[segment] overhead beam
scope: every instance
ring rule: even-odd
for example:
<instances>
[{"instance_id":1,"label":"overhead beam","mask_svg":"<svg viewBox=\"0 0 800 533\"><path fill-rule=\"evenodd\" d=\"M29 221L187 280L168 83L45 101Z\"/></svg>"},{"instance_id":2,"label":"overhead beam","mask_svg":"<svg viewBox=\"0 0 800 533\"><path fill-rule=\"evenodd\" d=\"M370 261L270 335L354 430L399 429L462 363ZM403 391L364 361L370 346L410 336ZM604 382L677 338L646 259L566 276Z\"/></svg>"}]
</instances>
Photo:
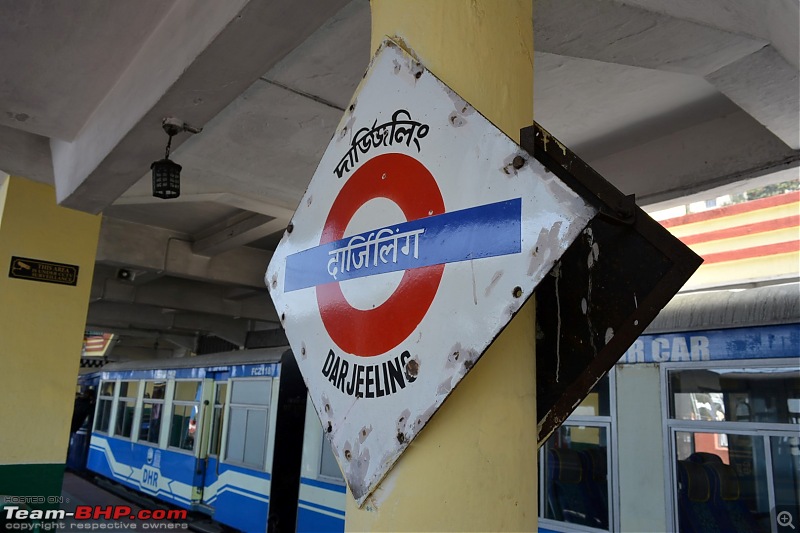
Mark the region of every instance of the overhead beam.
<instances>
[{"instance_id":1,"label":"overhead beam","mask_svg":"<svg viewBox=\"0 0 800 533\"><path fill-rule=\"evenodd\" d=\"M128 345L143 346L157 342L160 344L166 343L178 348L190 350L194 350L196 345L197 336L193 334L189 335L170 333L165 333L160 331L135 329L125 329L109 327L105 327L102 332L115 334L117 339L117 343Z\"/></svg>"},{"instance_id":2,"label":"overhead beam","mask_svg":"<svg viewBox=\"0 0 800 533\"><path fill-rule=\"evenodd\" d=\"M771 131L792 149L800 149L800 93L800 79L797 68L790 64L771 45L720 69L705 78L715 87Z\"/></svg>"},{"instance_id":3,"label":"overhead beam","mask_svg":"<svg viewBox=\"0 0 800 533\"><path fill-rule=\"evenodd\" d=\"M149 270L165 275L223 284L244 286L259 289L264 289L263 276L272 254L266 251L242 247L211 257L200 255L193 252L192 243L187 235L145 225L104 217L101 227L97 256L97 261L105 264L136 269Z\"/></svg>"},{"instance_id":4,"label":"overhead beam","mask_svg":"<svg viewBox=\"0 0 800 533\"><path fill-rule=\"evenodd\" d=\"M148 330L181 335L202 333L215 335L240 345L244 344L249 327L248 320L198 313L166 312L160 308L141 305L105 302L90 303L87 319L87 327L103 330L110 328L121 330Z\"/></svg>"},{"instance_id":5,"label":"overhead beam","mask_svg":"<svg viewBox=\"0 0 800 533\"><path fill-rule=\"evenodd\" d=\"M146 360L155 359L166 359L174 357L182 357L186 355L186 350L181 348L173 348L157 346L148 347L144 346L137 346L117 345L111 350L107 356L108 360L115 361Z\"/></svg>"},{"instance_id":6,"label":"overhead beam","mask_svg":"<svg viewBox=\"0 0 800 533\"><path fill-rule=\"evenodd\" d=\"M209 192L207 193L182 194L177 198L171 199L169 203L183 203L206 202L218 203L243 210L266 215L275 218L290 219L294 212L293 208L282 206L254 197L246 197L235 193L225 192ZM157 204L164 201L154 197L150 194L142 195L122 196L115 201L113 205L134 205Z\"/></svg>"},{"instance_id":7,"label":"overhead beam","mask_svg":"<svg viewBox=\"0 0 800 533\"><path fill-rule=\"evenodd\" d=\"M609 0L537 0L534 21L537 51L646 68L705 76L768 45L766 40L722 30L713 27Z\"/></svg>"},{"instance_id":8,"label":"overhead beam","mask_svg":"<svg viewBox=\"0 0 800 533\"><path fill-rule=\"evenodd\" d=\"M110 204L145 174L148 164L163 151L164 136L159 127L163 116L175 116L194 125L203 126L268 70L302 42L349 0L332 0L321 3L314 0L275 1L261 0L219 2L215 0L176 0L173 7L102 102L74 141L51 140L57 200L62 205L96 214ZM175 137L173 148L177 148L188 136Z\"/></svg>"},{"instance_id":9,"label":"overhead beam","mask_svg":"<svg viewBox=\"0 0 800 533\"><path fill-rule=\"evenodd\" d=\"M190 280L164 277L146 284L136 285L112 276L103 276L96 273L93 280L91 295L91 302L105 302L137 304L176 310L279 323L279 318L270 300L266 289L259 291L249 290L248 298L230 299L226 298L229 287Z\"/></svg>"},{"instance_id":10,"label":"overhead beam","mask_svg":"<svg viewBox=\"0 0 800 533\"><path fill-rule=\"evenodd\" d=\"M769 41L795 69L800 68L800 33L798 29L800 22L800 4L795 0L776 0L765 2L718 0L706 0L699 2L692 0L675 0L666 2L662 0L626 0L625 4L636 5L650 11L661 13L677 18L689 20L736 34L750 35Z\"/></svg>"},{"instance_id":11,"label":"overhead beam","mask_svg":"<svg viewBox=\"0 0 800 533\"><path fill-rule=\"evenodd\" d=\"M261 238L286 228L289 220L273 218L267 215L244 212L236 215L202 232L195 240L192 246L192 251L197 254L207 256L214 256L240 246L244 246Z\"/></svg>"},{"instance_id":12,"label":"overhead beam","mask_svg":"<svg viewBox=\"0 0 800 533\"><path fill-rule=\"evenodd\" d=\"M51 185L53 181L53 170L51 162L51 155L49 142L45 137L0 125L0 159L3 163L2 171L9 174L21 176L34 181Z\"/></svg>"},{"instance_id":13,"label":"overhead beam","mask_svg":"<svg viewBox=\"0 0 800 533\"><path fill-rule=\"evenodd\" d=\"M637 195L637 203L644 205L659 203L664 208L683 203L683 198L689 195L746 180L751 180L800 166L800 151L791 149L744 111L738 111L649 141L589 162L623 192Z\"/></svg>"}]
</instances>

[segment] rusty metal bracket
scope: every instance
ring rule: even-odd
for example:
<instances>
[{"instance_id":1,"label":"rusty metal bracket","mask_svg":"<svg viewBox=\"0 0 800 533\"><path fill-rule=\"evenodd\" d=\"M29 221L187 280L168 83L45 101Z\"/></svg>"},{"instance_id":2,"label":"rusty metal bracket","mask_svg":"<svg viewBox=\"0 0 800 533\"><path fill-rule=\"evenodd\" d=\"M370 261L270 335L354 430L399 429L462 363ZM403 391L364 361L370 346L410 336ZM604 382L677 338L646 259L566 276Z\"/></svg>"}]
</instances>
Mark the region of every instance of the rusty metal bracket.
<instances>
[{"instance_id":1,"label":"rusty metal bracket","mask_svg":"<svg viewBox=\"0 0 800 533\"><path fill-rule=\"evenodd\" d=\"M538 124L535 123L531 126L521 129L521 146L529 152L549 170L556 174L562 181L598 209L601 215L611 220L624 224L632 224L636 215L635 195L625 195L617 189L567 147Z\"/></svg>"},{"instance_id":2,"label":"rusty metal bracket","mask_svg":"<svg viewBox=\"0 0 800 533\"><path fill-rule=\"evenodd\" d=\"M626 196L538 124L521 129L521 145L548 170L552 172L583 198L598 209L598 213L535 290L537 310L537 415L540 446L573 411L597 383L616 363L629 347L702 263L702 259L635 205L633 196Z\"/></svg>"}]
</instances>

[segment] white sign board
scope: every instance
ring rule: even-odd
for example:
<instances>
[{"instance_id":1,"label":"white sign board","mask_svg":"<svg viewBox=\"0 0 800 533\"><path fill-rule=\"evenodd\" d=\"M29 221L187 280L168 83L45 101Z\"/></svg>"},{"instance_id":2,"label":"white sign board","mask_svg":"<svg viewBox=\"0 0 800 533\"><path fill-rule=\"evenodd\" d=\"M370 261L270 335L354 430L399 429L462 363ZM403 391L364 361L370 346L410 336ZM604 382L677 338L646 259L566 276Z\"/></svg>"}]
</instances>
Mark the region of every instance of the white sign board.
<instances>
[{"instance_id":1,"label":"white sign board","mask_svg":"<svg viewBox=\"0 0 800 533\"><path fill-rule=\"evenodd\" d=\"M524 302L596 211L397 45L387 40L377 53L343 117L267 270L266 282L319 416L353 495L360 506Z\"/></svg>"}]
</instances>

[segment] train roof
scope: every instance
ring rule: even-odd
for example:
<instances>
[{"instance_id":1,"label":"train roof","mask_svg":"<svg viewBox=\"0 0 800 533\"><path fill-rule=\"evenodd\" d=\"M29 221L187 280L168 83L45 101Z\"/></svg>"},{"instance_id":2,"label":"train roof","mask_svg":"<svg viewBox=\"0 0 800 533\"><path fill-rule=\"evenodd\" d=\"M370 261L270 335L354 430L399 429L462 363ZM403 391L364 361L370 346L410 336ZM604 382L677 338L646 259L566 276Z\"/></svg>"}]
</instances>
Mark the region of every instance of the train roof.
<instances>
[{"instance_id":1,"label":"train roof","mask_svg":"<svg viewBox=\"0 0 800 533\"><path fill-rule=\"evenodd\" d=\"M735 291L727 290L681 294L676 295L645 330L645 334L719 329L800 323L800 283L787 283Z\"/></svg>"},{"instance_id":2,"label":"train roof","mask_svg":"<svg viewBox=\"0 0 800 533\"><path fill-rule=\"evenodd\" d=\"M191 357L164 359L156 359L110 363L102 367L102 372L109 372L139 370L165 370L191 368L204 368L234 365L269 363L279 363L283 354L289 350L288 346L252 349L217 353Z\"/></svg>"}]
</instances>

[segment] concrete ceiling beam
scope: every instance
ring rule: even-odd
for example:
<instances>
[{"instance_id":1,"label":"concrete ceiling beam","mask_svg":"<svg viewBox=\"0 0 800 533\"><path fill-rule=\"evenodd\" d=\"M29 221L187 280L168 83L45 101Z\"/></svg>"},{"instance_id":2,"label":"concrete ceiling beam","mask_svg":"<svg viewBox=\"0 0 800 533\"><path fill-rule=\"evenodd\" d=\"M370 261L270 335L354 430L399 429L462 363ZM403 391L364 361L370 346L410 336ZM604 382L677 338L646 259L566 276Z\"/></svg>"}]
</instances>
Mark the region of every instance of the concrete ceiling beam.
<instances>
[{"instance_id":1,"label":"concrete ceiling beam","mask_svg":"<svg viewBox=\"0 0 800 533\"><path fill-rule=\"evenodd\" d=\"M149 162L160 157L167 141L159 125L164 116L175 116L196 126L203 126L283 57L300 44L335 12L347 3L343 0L333 0L321 3L310 0L260 0L220 2L213 0L177 0L158 26L144 43L134 59L94 112L77 137L71 141L51 140L57 200L62 205L93 213L99 213L141 178ZM189 135L180 135L175 138L175 148Z\"/></svg>"},{"instance_id":2,"label":"concrete ceiling beam","mask_svg":"<svg viewBox=\"0 0 800 533\"><path fill-rule=\"evenodd\" d=\"M115 334L116 341L115 345L120 344L127 346L153 346L156 342L160 345L165 344L175 347L190 350L195 350L197 339L197 335L180 335L172 333L168 334L159 331L145 330L137 330L114 328L105 328L103 332Z\"/></svg>"},{"instance_id":3,"label":"concrete ceiling beam","mask_svg":"<svg viewBox=\"0 0 800 533\"><path fill-rule=\"evenodd\" d=\"M91 301L95 302L99 301L121 303L138 304L182 311L195 312L279 323L278 315L271 303L266 289L254 294L250 289L250 297L233 300L225 298L227 287L194 281L174 278L162 278L143 285L135 285L112 276L108 277L99 276L96 272L93 281L91 296Z\"/></svg>"},{"instance_id":4,"label":"concrete ceiling beam","mask_svg":"<svg viewBox=\"0 0 800 533\"><path fill-rule=\"evenodd\" d=\"M225 284L241 285L260 289L265 288L264 279L266 268L272 256L272 252L246 247L242 247L227 251L213 257L207 257L193 253L191 243L183 240L172 240L169 244L166 257L166 272L178 277Z\"/></svg>"},{"instance_id":5,"label":"concrete ceiling beam","mask_svg":"<svg viewBox=\"0 0 800 533\"><path fill-rule=\"evenodd\" d=\"M48 184L53 184L53 170L51 162L51 155L49 142L47 138L20 130L0 125L0 159L3 163L3 171L9 174L26 178L35 181Z\"/></svg>"},{"instance_id":6,"label":"concrete ceiling beam","mask_svg":"<svg viewBox=\"0 0 800 533\"><path fill-rule=\"evenodd\" d=\"M769 46L724 67L705 77L715 87L771 131L792 149L800 149L800 76L796 67L790 64L773 47Z\"/></svg>"},{"instance_id":7,"label":"concrete ceiling beam","mask_svg":"<svg viewBox=\"0 0 800 533\"><path fill-rule=\"evenodd\" d=\"M222 284L243 286L258 289L264 289L263 276L272 254L266 251L244 247L233 249L212 257L195 254L192 250L192 244L188 236L167 230L111 218L104 218L101 227L97 256L97 262L115 266L152 271L165 275Z\"/></svg>"},{"instance_id":8,"label":"concrete ceiling beam","mask_svg":"<svg viewBox=\"0 0 800 533\"><path fill-rule=\"evenodd\" d=\"M192 251L197 254L207 256L214 256L240 246L244 246L261 238L286 228L288 219L278 219L262 214L244 212L233 216L224 221L209 228L197 236L192 246Z\"/></svg>"},{"instance_id":9,"label":"concrete ceiling beam","mask_svg":"<svg viewBox=\"0 0 800 533\"><path fill-rule=\"evenodd\" d=\"M176 348L156 346L149 347L137 346L117 345L111 350L107 356L110 361L130 361L139 360L166 359L176 357L183 357L187 355L187 350L180 348Z\"/></svg>"},{"instance_id":10,"label":"concrete ceiling beam","mask_svg":"<svg viewBox=\"0 0 800 533\"><path fill-rule=\"evenodd\" d=\"M177 198L168 200L170 204L211 202L276 218L290 219L294 213L294 208L276 205L268 200L253 196L248 197L229 192L204 192L202 193L183 193ZM132 195L126 194L117 199L113 205L146 205L163 203L162 199L154 197L150 194L140 195Z\"/></svg>"},{"instance_id":11,"label":"concrete ceiling beam","mask_svg":"<svg viewBox=\"0 0 800 533\"><path fill-rule=\"evenodd\" d=\"M249 320L198 313L168 312L160 308L141 305L100 301L90 303L87 319L87 327L104 331L108 329L131 331L156 331L169 334L184 335L211 334L243 346L249 327Z\"/></svg>"},{"instance_id":12,"label":"concrete ceiling beam","mask_svg":"<svg viewBox=\"0 0 800 533\"><path fill-rule=\"evenodd\" d=\"M769 44L767 40L726 31L695 22L608 0L538 0L534 25L537 51L618 64L704 76L756 51Z\"/></svg>"},{"instance_id":13,"label":"concrete ceiling beam","mask_svg":"<svg viewBox=\"0 0 800 533\"><path fill-rule=\"evenodd\" d=\"M745 180L755 184L755 179L800 166L800 151L792 150L744 111L739 111L714 119L589 162L596 169L626 194L635 194L639 205L659 204L663 207L682 204L685 196Z\"/></svg>"},{"instance_id":14,"label":"concrete ceiling beam","mask_svg":"<svg viewBox=\"0 0 800 533\"><path fill-rule=\"evenodd\" d=\"M797 0L772 0L765 2L754 2L750 0L704 0L700 2L693 0L626 0L625 3L677 18L696 22L733 33L752 36L771 42L788 63L798 69L800 65L800 4Z\"/></svg>"}]
</instances>

